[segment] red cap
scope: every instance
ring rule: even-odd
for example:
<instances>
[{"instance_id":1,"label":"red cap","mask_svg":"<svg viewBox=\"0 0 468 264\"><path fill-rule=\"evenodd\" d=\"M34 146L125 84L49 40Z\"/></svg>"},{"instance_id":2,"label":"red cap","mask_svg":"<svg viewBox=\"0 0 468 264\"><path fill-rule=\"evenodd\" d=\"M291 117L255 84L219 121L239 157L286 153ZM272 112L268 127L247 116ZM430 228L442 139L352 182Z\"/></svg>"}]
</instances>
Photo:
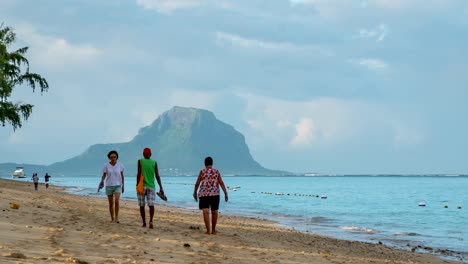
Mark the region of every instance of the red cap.
<instances>
[{"instance_id":1,"label":"red cap","mask_svg":"<svg viewBox=\"0 0 468 264\"><path fill-rule=\"evenodd\" d=\"M152 153L151 154L151 149L149 148L145 148L143 151L143 155L146 156L147 155L151 155Z\"/></svg>"}]
</instances>

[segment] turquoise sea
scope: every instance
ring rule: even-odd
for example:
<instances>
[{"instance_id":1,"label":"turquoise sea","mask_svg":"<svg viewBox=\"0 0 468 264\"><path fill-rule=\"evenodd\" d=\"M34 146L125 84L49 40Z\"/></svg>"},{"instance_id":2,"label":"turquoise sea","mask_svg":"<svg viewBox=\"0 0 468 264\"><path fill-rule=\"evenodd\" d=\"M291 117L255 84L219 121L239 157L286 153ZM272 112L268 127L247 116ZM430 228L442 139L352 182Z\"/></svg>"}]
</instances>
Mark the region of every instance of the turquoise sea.
<instances>
[{"instance_id":1,"label":"turquoise sea","mask_svg":"<svg viewBox=\"0 0 468 264\"><path fill-rule=\"evenodd\" d=\"M326 235L342 239L364 241L372 243L379 243L403 249L430 252L443 256L448 255L463 261L468 261L468 176L456 175L371 176L316 176L312 177L300 176L272 177L254 175L250 176L223 176L224 182L229 188L229 203L221 202L220 213L255 217L273 220L288 228ZM163 176L162 181L168 200L167 205L194 210L198 207L192 196L196 176L176 177ZM97 193L97 187L101 176L70 175L64 176L52 175L51 184L69 187L70 192L85 195L106 197L104 193ZM136 200L135 177L127 175L124 198ZM418 206L422 201L427 206Z\"/></svg>"}]
</instances>

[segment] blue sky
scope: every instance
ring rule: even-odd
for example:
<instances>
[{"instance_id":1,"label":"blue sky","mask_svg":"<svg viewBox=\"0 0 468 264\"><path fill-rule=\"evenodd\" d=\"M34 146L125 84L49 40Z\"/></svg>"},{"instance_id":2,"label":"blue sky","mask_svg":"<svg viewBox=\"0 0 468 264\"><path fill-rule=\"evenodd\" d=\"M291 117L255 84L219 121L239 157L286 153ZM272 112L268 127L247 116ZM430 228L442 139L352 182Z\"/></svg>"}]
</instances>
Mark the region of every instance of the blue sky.
<instances>
[{"instance_id":1,"label":"blue sky","mask_svg":"<svg viewBox=\"0 0 468 264\"><path fill-rule=\"evenodd\" d=\"M0 128L0 162L48 164L78 155L92 144L130 141L141 127L148 125L162 113L176 105L211 110L221 120L232 125L245 136L253 157L265 167L300 172L314 172L335 174L420 173L468 173L467 151L468 147L468 105L468 2L463 0L246 0L101 0L57 1L0 0L0 20L17 31L17 46L28 46L31 71L39 73L49 81L50 91L42 95L26 87L18 87L13 94L14 101L25 101L36 105L31 118L15 133L10 126Z\"/></svg>"}]
</instances>

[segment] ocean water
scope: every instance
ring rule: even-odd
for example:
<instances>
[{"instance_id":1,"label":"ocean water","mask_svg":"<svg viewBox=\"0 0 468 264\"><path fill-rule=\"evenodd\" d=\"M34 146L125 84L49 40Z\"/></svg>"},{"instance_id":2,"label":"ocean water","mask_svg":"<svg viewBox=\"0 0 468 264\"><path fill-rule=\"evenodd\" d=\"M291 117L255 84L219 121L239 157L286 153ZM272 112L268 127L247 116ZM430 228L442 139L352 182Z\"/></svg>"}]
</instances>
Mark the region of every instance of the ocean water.
<instances>
[{"instance_id":1,"label":"ocean water","mask_svg":"<svg viewBox=\"0 0 468 264\"><path fill-rule=\"evenodd\" d=\"M229 202L225 203L221 195L220 213L231 214L263 218L276 221L287 228L312 232L342 239L362 241L376 243L381 242L390 246L408 249L430 247L436 251L441 249L449 250L464 259L468 256L468 176L325 176L307 177L301 176L275 177L253 176L223 176L224 182L229 188ZM194 210L198 208L192 196L196 176L178 177L162 176L163 187L168 198L167 205ZM97 187L101 176L53 176L50 184L70 187L69 191L77 194L106 197L103 192L97 193ZM126 175L126 190L122 198L136 200L135 176ZM426 206L419 206L419 202L424 202Z\"/></svg>"}]
</instances>

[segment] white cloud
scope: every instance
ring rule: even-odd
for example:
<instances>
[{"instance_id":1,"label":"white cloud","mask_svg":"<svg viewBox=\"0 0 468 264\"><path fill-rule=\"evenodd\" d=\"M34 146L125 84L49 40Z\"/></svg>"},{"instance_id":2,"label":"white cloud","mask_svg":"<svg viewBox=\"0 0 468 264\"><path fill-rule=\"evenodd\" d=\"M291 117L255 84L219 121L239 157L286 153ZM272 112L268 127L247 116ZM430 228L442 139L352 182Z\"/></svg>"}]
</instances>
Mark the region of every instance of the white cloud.
<instances>
[{"instance_id":1,"label":"white cloud","mask_svg":"<svg viewBox=\"0 0 468 264\"><path fill-rule=\"evenodd\" d=\"M381 71L387 69L388 67L387 62L386 64L383 60L374 58L364 58L362 59L354 60L350 60L350 62L356 65L367 68L368 69L374 71Z\"/></svg>"},{"instance_id":2,"label":"white cloud","mask_svg":"<svg viewBox=\"0 0 468 264\"><path fill-rule=\"evenodd\" d=\"M137 0L137 4L147 10L154 10L161 13L169 14L179 9L186 9L195 8L204 5L210 5L218 7L225 9L228 9L232 7L232 3L227 0Z\"/></svg>"},{"instance_id":3,"label":"white cloud","mask_svg":"<svg viewBox=\"0 0 468 264\"><path fill-rule=\"evenodd\" d=\"M203 0L137 0L137 4L148 10L155 10L162 13L170 13L178 9L191 8L199 6L202 4Z\"/></svg>"},{"instance_id":4,"label":"white cloud","mask_svg":"<svg viewBox=\"0 0 468 264\"><path fill-rule=\"evenodd\" d=\"M86 65L93 62L101 53L101 51L90 44L73 44L63 38L42 35L31 26L23 25L14 29L17 31L18 37L25 42L27 46L29 46L32 58L36 61L36 63L46 67L58 69L65 66L82 65Z\"/></svg>"},{"instance_id":5,"label":"white cloud","mask_svg":"<svg viewBox=\"0 0 468 264\"><path fill-rule=\"evenodd\" d=\"M295 125L296 133L294 137L290 142L291 145L297 147L307 146L313 143L314 140L316 136L314 135L315 131L314 123L312 119L308 118L301 118L299 122Z\"/></svg>"},{"instance_id":6,"label":"white cloud","mask_svg":"<svg viewBox=\"0 0 468 264\"><path fill-rule=\"evenodd\" d=\"M233 34L222 32L216 32L216 38L219 44L227 43L231 45L247 49L256 49L265 51L276 52L301 53L310 53L328 56L332 56L334 54L332 52L326 49L319 46L309 45L297 45L293 43L285 42L272 42L249 38L245 38L241 36Z\"/></svg>"},{"instance_id":7,"label":"white cloud","mask_svg":"<svg viewBox=\"0 0 468 264\"><path fill-rule=\"evenodd\" d=\"M449 1L445 0L366 0L368 6L372 6L378 9L385 11L395 12L406 11L414 11L419 12L419 11L440 13L442 11L451 9L455 8L456 9L461 5L466 5L466 0L453 0Z\"/></svg>"},{"instance_id":8,"label":"white cloud","mask_svg":"<svg viewBox=\"0 0 468 264\"><path fill-rule=\"evenodd\" d=\"M379 59L363 59L359 61L359 63L360 65L368 67L370 69L376 70L383 69L387 68L387 64L383 61Z\"/></svg>"},{"instance_id":9,"label":"white cloud","mask_svg":"<svg viewBox=\"0 0 468 264\"><path fill-rule=\"evenodd\" d=\"M247 106L243 115L246 117L249 128L245 133L253 149L254 148L270 145L276 146L281 150L293 152L320 148L329 149L342 145L371 141L377 139L381 142L385 142L389 147L406 148L420 144L424 142L424 133L415 120L419 120L417 116L403 116L392 108L384 105L356 100L348 100L336 98L319 98L298 102L284 100L258 96L251 94L240 95L246 100Z\"/></svg>"},{"instance_id":10,"label":"white cloud","mask_svg":"<svg viewBox=\"0 0 468 264\"><path fill-rule=\"evenodd\" d=\"M372 2L377 6L381 8L388 9L400 9L409 6L411 1L405 0L376 0L372 1L369 2Z\"/></svg>"},{"instance_id":11,"label":"white cloud","mask_svg":"<svg viewBox=\"0 0 468 264\"><path fill-rule=\"evenodd\" d=\"M453 0L449 1L445 0L290 0L290 4L294 6L306 5L311 6L319 17L330 21L339 20L349 21L353 20L362 21L364 16L371 14L382 17L388 14L393 14L397 15L399 20L402 19L401 13L415 14L418 13L439 13L445 10L456 10L461 6L467 5L465 0Z\"/></svg>"},{"instance_id":12,"label":"white cloud","mask_svg":"<svg viewBox=\"0 0 468 264\"><path fill-rule=\"evenodd\" d=\"M355 38L370 39L374 39L378 42L380 42L384 40L388 32L388 28L385 24L381 24L376 27L372 29L366 29L364 28L360 29L358 34L354 36Z\"/></svg>"},{"instance_id":13,"label":"white cloud","mask_svg":"<svg viewBox=\"0 0 468 264\"><path fill-rule=\"evenodd\" d=\"M247 101L247 107L244 114L247 118L251 129L249 137L254 144L269 144L268 142L275 144L284 148L309 148L316 145L333 145L345 140L356 132L356 127L360 122L352 120L359 119L357 113L362 106L357 102L342 100L334 98L322 98L301 102L295 102L258 96L250 94L248 95L238 95Z\"/></svg>"},{"instance_id":14,"label":"white cloud","mask_svg":"<svg viewBox=\"0 0 468 264\"><path fill-rule=\"evenodd\" d=\"M362 4L358 1L354 0L342 0L338 1L322 0L290 0L291 5L296 6L305 5L312 6L316 12L316 15L327 20L338 20L349 15L351 13L356 9L362 8Z\"/></svg>"}]
</instances>

